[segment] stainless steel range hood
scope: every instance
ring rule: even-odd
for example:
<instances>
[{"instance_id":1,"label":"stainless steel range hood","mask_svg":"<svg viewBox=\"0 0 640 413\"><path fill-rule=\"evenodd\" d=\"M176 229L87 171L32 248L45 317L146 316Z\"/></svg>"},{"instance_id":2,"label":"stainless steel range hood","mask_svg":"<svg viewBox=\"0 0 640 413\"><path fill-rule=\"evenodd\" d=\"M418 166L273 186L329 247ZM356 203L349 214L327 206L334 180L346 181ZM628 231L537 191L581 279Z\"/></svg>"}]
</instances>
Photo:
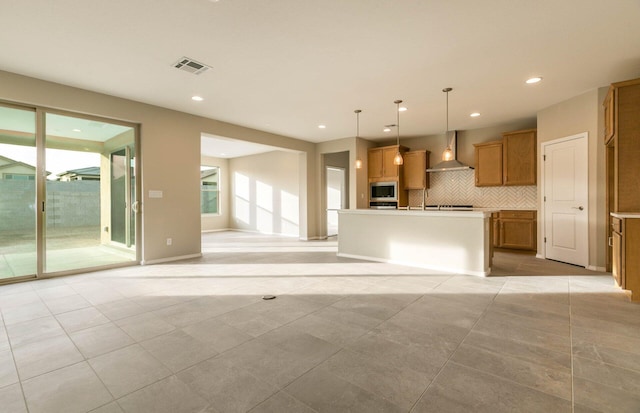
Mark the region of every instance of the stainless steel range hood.
<instances>
[{"instance_id":1,"label":"stainless steel range hood","mask_svg":"<svg viewBox=\"0 0 640 413\"><path fill-rule=\"evenodd\" d=\"M451 171L470 170L475 169L457 160L457 131L450 131L447 135L447 141L453 153L454 159L446 161L443 161L428 169L426 169L426 172L446 172Z\"/></svg>"}]
</instances>

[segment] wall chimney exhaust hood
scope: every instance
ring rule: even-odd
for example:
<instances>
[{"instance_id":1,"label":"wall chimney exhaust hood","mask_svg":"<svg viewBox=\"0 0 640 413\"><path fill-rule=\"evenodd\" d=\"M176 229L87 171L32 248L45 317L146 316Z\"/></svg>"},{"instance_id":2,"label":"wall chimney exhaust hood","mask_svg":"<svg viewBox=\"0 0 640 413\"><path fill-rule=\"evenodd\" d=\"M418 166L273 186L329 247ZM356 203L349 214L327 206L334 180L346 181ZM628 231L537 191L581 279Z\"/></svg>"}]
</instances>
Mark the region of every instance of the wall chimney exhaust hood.
<instances>
[{"instance_id":1,"label":"wall chimney exhaust hood","mask_svg":"<svg viewBox=\"0 0 640 413\"><path fill-rule=\"evenodd\" d=\"M450 148L453 154L453 159L440 162L431 168L427 169L426 172L446 172L451 171L470 170L474 168L462 163L457 160L457 131L448 131L447 134L447 142L451 142L447 145L449 150Z\"/></svg>"}]
</instances>

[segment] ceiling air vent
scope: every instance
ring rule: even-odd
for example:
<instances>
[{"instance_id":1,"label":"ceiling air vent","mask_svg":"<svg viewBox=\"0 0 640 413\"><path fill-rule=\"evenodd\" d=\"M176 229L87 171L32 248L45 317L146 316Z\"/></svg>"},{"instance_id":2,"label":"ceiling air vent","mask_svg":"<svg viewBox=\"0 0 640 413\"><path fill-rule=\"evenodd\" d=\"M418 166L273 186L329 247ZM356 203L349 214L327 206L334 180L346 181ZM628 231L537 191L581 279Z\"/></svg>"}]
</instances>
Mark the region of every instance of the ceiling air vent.
<instances>
[{"instance_id":1,"label":"ceiling air vent","mask_svg":"<svg viewBox=\"0 0 640 413\"><path fill-rule=\"evenodd\" d=\"M198 75L206 71L212 67L204 64L187 57L183 57L173 64L174 67L181 70L194 74Z\"/></svg>"}]
</instances>

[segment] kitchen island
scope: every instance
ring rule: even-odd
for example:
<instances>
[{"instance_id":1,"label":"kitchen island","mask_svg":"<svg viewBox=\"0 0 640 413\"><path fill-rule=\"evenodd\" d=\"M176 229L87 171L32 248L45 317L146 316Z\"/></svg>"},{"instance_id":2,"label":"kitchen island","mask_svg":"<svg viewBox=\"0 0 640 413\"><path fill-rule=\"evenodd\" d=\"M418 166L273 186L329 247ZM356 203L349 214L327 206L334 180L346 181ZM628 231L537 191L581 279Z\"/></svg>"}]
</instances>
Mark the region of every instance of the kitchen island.
<instances>
[{"instance_id":1,"label":"kitchen island","mask_svg":"<svg viewBox=\"0 0 640 413\"><path fill-rule=\"evenodd\" d=\"M356 209L356 210L339 210L338 256L399 264L424 268L439 271L482 276L490 275L492 258L491 227L491 209L457 211L445 211Z\"/></svg>"}]
</instances>

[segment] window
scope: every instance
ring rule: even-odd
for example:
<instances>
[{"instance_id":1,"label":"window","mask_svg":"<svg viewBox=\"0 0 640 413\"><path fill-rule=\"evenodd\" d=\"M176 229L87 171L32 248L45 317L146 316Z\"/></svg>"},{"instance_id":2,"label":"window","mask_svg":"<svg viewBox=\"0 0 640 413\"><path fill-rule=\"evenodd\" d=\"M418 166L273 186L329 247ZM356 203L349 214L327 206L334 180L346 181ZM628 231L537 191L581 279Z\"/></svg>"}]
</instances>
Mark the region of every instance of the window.
<instances>
[{"instance_id":1,"label":"window","mask_svg":"<svg viewBox=\"0 0 640 413\"><path fill-rule=\"evenodd\" d=\"M201 175L200 179L201 195L201 214L219 214L219 167L201 166Z\"/></svg>"},{"instance_id":2,"label":"window","mask_svg":"<svg viewBox=\"0 0 640 413\"><path fill-rule=\"evenodd\" d=\"M34 181L35 179L35 175L25 174L16 174L6 173L4 174L3 175L5 180L27 180Z\"/></svg>"}]
</instances>

